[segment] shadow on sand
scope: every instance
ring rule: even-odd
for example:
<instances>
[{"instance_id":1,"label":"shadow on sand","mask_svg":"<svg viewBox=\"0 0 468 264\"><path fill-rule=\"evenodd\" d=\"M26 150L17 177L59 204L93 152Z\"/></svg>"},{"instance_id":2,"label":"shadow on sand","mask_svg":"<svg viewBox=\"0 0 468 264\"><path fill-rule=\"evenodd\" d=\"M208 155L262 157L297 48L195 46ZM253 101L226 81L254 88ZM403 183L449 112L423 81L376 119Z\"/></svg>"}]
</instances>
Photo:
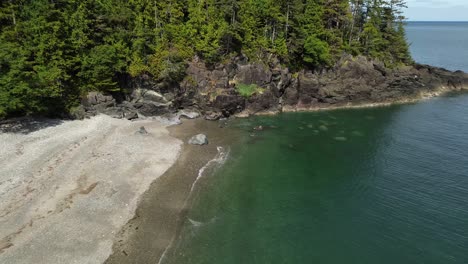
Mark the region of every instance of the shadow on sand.
<instances>
[{"instance_id":1,"label":"shadow on sand","mask_svg":"<svg viewBox=\"0 0 468 264\"><path fill-rule=\"evenodd\" d=\"M35 117L20 117L22 118L17 118L0 121L0 133L13 133L28 134L42 129L59 125L65 121L58 119L39 118Z\"/></svg>"}]
</instances>

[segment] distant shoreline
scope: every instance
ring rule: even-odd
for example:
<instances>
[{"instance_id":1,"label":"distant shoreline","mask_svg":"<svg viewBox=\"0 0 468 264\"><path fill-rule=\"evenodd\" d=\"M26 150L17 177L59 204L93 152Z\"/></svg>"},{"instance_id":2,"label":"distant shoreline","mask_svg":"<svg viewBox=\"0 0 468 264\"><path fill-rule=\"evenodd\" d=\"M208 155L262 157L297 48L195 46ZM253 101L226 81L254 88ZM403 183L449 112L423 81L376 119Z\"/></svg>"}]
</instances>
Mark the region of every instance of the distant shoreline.
<instances>
[{"instance_id":1,"label":"distant shoreline","mask_svg":"<svg viewBox=\"0 0 468 264\"><path fill-rule=\"evenodd\" d=\"M408 23L468 23L468 19L467 21L434 21L426 20L428 21L420 20L409 20L405 22Z\"/></svg>"},{"instance_id":2,"label":"distant shoreline","mask_svg":"<svg viewBox=\"0 0 468 264\"><path fill-rule=\"evenodd\" d=\"M243 118L251 116L260 115L274 115L278 114L282 112L309 112L330 111L346 109L353 109L370 108L385 107L395 105L410 104L418 102L436 97L443 96L452 93L463 93L468 92L468 85L457 90L449 89L446 87L441 87L435 91L422 93L416 96L396 99L392 101L374 102L350 103L341 105L331 106L326 105L321 107L319 106L307 108L293 107L285 107L280 111L262 111L254 113L244 112L239 113L235 115L236 117Z\"/></svg>"}]
</instances>

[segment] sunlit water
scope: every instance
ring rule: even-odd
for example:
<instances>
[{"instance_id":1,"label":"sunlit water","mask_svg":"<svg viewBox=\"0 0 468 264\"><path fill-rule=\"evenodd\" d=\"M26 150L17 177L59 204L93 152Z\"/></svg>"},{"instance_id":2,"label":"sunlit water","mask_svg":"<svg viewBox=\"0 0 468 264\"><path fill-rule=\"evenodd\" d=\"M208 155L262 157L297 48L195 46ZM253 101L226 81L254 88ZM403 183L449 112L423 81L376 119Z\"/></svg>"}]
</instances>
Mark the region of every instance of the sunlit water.
<instances>
[{"instance_id":1,"label":"sunlit water","mask_svg":"<svg viewBox=\"0 0 468 264\"><path fill-rule=\"evenodd\" d=\"M462 70L468 73L468 22L408 22L406 27L407 37L411 45L410 50L415 61L420 63L433 65L453 70Z\"/></svg>"},{"instance_id":2,"label":"sunlit water","mask_svg":"<svg viewBox=\"0 0 468 264\"><path fill-rule=\"evenodd\" d=\"M162 262L174 264L215 264L326 263L339 264L346 263L375 264L416 263L435 264L468 263L468 94L453 94L413 104L376 108L304 113L292 113L269 117L257 117L232 121L227 129L243 130L244 138L232 147L227 162L213 173L207 173L200 181L192 196L192 206L181 232ZM415 39L416 35L428 37L425 26L419 31L409 26L408 35L413 41L412 51L417 61L454 69L468 69L466 62L452 60L457 54L443 58L428 51L438 52L437 48L423 47L437 44ZM264 126L264 131L254 131L253 126ZM451 50L457 50L458 41Z\"/></svg>"}]
</instances>

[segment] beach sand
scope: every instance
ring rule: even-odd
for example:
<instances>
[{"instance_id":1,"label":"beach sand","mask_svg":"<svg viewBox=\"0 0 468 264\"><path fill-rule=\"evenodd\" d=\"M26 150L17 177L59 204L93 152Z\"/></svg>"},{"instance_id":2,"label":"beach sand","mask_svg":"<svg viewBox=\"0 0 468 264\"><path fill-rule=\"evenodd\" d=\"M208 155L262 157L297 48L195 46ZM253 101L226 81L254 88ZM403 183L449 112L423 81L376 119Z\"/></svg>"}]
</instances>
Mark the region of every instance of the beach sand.
<instances>
[{"instance_id":1,"label":"beach sand","mask_svg":"<svg viewBox=\"0 0 468 264\"><path fill-rule=\"evenodd\" d=\"M0 263L103 263L112 252L112 246L122 228L133 217L142 194L146 192L153 182L166 172L175 163L180 154L182 141L170 136L166 126L159 122L148 120L136 121L118 120L102 115L81 121L67 121L45 120L27 127L1 129L0 139ZM143 125L148 133L137 133ZM187 157L182 153L182 159Z\"/></svg>"},{"instance_id":2,"label":"beach sand","mask_svg":"<svg viewBox=\"0 0 468 264\"><path fill-rule=\"evenodd\" d=\"M166 173L152 184L150 188L142 197L134 218L129 221L117 236L114 246L114 252L106 262L107 264L126 263L163 263L165 255L178 235L182 224L190 207L191 192L196 188L200 179L207 175L202 168L219 157L221 151L227 152L231 144L236 141L239 135L235 130L220 128L219 122L207 121L199 119L196 120L184 120L182 124L169 127L172 136L179 138L184 144L178 160ZM209 144L204 146L190 145L186 143L191 136L201 133L208 135Z\"/></svg>"}]
</instances>

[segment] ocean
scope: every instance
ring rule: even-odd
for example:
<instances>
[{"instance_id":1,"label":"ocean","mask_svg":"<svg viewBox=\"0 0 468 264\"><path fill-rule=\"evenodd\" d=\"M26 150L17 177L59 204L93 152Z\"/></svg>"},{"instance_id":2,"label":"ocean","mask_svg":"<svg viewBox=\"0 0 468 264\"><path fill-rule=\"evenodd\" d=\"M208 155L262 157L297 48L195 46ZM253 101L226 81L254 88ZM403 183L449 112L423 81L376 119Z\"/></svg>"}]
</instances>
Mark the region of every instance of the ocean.
<instances>
[{"instance_id":1,"label":"ocean","mask_svg":"<svg viewBox=\"0 0 468 264\"><path fill-rule=\"evenodd\" d=\"M226 157L223 166L216 166L214 172L203 174L192 193L191 206L179 235L161 262L174 264L305 263L337 264L348 263L373 264L416 263L435 264L468 263L468 93L448 95L411 104L361 109L349 109L304 113L285 113L275 116L262 116L230 121L227 128L243 134L238 143L225 150ZM455 70L459 69L468 71L468 47L468 23L451 23L420 22L408 24L407 29L412 53L416 61ZM262 125L262 131L252 129Z\"/></svg>"},{"instance_id":2,"label":"ocean","mask_svg":"<svg viewBox=\"0 0 468 264\"><path fill-rule=\"evenodd\" d=\"M419 63L433 65L445 68L452 71L461 70L468 72L468 22L408 22L406 28L407 38L410 44L410 50L415 61Z\"/></svg>"}]
</instances>

